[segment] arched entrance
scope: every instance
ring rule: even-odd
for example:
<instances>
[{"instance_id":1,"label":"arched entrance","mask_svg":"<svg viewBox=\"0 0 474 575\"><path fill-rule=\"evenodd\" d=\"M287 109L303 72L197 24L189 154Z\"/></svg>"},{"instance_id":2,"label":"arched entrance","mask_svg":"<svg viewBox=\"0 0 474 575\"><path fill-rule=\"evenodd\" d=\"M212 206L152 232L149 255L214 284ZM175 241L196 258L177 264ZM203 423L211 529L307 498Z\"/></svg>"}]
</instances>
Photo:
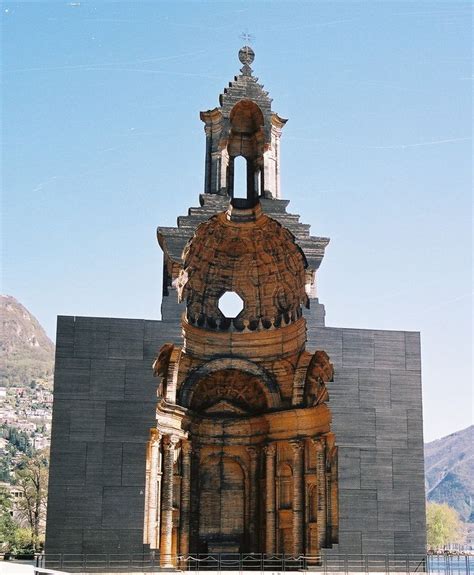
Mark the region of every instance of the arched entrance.
<instances>
[{"instance_id":1,"label":"arched entrance","mask_svg":"<svg viewBox=\"0 0 474 575\"><path fill-rule=\"evenodd\" d=\"M223 453L209 457L202 465L200 471L199 533L200 548L204 552L242 552L244 542L246 538L246 515L245 511L246 491L245 472L241 462Z\"/></svg>"}]
</instances>

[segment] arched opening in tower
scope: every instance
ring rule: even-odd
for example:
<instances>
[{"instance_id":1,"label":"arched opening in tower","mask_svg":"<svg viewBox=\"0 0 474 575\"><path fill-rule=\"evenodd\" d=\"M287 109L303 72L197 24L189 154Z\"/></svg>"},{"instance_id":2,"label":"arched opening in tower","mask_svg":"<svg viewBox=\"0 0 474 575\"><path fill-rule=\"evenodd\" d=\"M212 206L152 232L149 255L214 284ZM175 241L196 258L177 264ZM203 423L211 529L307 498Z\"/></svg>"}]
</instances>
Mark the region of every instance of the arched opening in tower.
<instances>
[{"instance_id":1,"label":"arched opening in tower","mask_svg":"<svg viewBox=\"0 0 474 575\"><path fill-rule=\"evenodd\" d=\"M262 112L256 104L249 100L241 100L233 108L230 114L230 134L227 146L229 156L228 189L234 207L252 207L258 199L260 191L264 189L263 180L264 117Z\"/></svg>"}]
</instances>

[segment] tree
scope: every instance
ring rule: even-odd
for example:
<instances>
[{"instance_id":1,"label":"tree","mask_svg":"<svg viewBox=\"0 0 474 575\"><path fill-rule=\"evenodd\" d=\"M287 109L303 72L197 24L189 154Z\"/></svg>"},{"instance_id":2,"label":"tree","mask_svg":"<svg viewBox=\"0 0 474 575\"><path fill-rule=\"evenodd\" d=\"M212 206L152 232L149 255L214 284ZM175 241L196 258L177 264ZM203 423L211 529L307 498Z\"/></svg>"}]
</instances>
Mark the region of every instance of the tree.
<instances>
[{"instance_id":1,"label":"tree","mask_svg":"<svg viewBox=\"0 0 474 575\"><path fill-rule=\"evenodd\" d=\"M427 531L427 538L428 546L433 549L443 548L449 544L458 543L462 543L464 538L464 528L457 512L447 504L442 504L430 502L427 505L426 515Z\"/></svg>"},{"instance_id":2,"label":"tree","mask_svg":"<svg viewBox=\"0 0 474 575\"><path fill-rule=\"evenodd\" d=\"M12 504L9 489L2 486L0 489L0 551L8 551L15 534L16 525L11 516Z\"/></svg>"},{"instance_id":3,"label":"tree","mask_svg":"<svg viewBox=\"0 0 474 575\"><path fill-rule=\"evenodd\" d=\"M33 547L38 551L42 537L42 530L45 524L48 478L48 460L47 453L39 451L32 458L23 457L18 466L15 476L15 484L23 492L23 497L19 498L17 505L17 509L19 514L28 524L31 534L31 542Z\"/></svg>"}]
</instances>

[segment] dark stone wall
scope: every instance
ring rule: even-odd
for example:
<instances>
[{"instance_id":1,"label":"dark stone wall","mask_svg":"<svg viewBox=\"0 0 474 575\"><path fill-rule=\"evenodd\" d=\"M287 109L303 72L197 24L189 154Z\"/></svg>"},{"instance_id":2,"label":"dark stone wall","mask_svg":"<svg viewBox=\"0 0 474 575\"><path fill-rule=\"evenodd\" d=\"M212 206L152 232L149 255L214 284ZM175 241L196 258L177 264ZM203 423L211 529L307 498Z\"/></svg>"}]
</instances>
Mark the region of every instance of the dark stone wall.
<instances>
[{"instance_id":1,"label":"dark stone wall","mask_svg":"<svg viewBox=\"0 0 474 575\"><path fill-rule=\"evenodd\" d=\"M156 381L152 376L151 365L157 351L165 341L182 342L178 321L158 321L72 317L59 317L58 322L46 553L138 553L142 551L145 474L145 448L149 430L154 424ZM323 327L324 309L319 303L312 313L305 314L308 322L308 350L325 349L335 366L335 380L329 387L334 432L339 449L340 543L331 553L425 553L425 513L420 348L419 333ZM164 297L167 317L178 317L179 306Z\"/></svg>"},{"instance_id":2,"label":"dark stone wall","mask_svg":"<svg viewBox=\"0 0 474 575\"><path fill-rule=\"evenodd\" d=\"M145 449L150 427L155 426L156 382L152 375L152 363L157 351L163 343L170 341L180 342L180 328L173 322L101 318L67 317L59 316L58 320L51 451L51 461L46 539L46 553L139 553L143 548L143 530L145 471Z\"/></svg>"},{"instance_id":3,"label":"dark stone wall","mask_svg":"<svg viewBox=\"0 0 474 575\"><path fill-rule=\"evenodd\" d=\"M319 327L308 318L308 349L324 349L329 355L335 367L335 381L328 386L330 397L329 405L333 414L332 429L335 433L339 456L339 492L340 530L339 545L333 552L371 554L375 553L424 554L426 547L423 436L420 342L420 335L416 332L408 332Z\"/></svg>"}]
</instances>

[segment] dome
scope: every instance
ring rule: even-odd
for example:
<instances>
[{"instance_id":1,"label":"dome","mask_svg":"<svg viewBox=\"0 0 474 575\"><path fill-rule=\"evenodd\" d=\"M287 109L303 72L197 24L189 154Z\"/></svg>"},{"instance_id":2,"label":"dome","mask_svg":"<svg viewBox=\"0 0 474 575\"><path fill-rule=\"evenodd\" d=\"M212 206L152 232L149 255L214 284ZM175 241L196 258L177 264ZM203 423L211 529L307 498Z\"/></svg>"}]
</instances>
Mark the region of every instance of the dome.
<instances>
[{"instance_id":1,"label":"dome","mask_svg":"<svg viewBox=\"0 0 474 575\"><path fill-rule=\"evenodd\" d=\"M231 206L227 212L219 213L200 225L183 251L183 268L178 278L177 285L180 301L186 301L186 321L199 327L218 330L271 329L286 325L300 318L302 314L301 304L309 305L305 289L305 277L306 259L291 233L279 223L262 212L259 203L253 209L238 209ZM235 307L234 314L222 305L231 293L240 304Z\"/></svg>"}]
</instances>

